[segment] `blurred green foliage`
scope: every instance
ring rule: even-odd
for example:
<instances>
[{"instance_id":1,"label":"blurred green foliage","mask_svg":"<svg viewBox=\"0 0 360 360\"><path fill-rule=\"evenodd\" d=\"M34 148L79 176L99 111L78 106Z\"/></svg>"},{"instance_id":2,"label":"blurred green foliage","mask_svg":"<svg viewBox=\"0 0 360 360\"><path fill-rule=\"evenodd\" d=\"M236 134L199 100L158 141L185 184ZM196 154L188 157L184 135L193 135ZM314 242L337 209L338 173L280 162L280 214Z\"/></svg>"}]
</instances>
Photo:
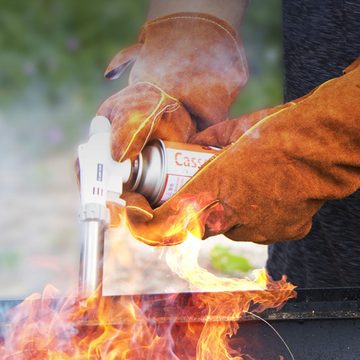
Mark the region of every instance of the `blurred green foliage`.
<instances>
[{"instance_id":1,"label":"blurred green foliage","mask_svg":"<svg viewBox=\"0 0 360 360\"><path fill-rule=\"evenodd\" d=\"M20 260L20 257L18 253L14 251L9 251L5 250L0 252L0 268L5 268L5 267L9 268L13 268L17 266Z\"/></svg>"},{"instance_id":2,"label":"blurred green foliage","mask_svg":"<svg viewBox=\"0 0 360 360\"><path fill-rule=\"evenodd\" d=\"M234 274L239 272L246 273L254 269L248 260L248 259L243 256L233 253L229 247L221 245L217 245L212 248L210 255L210 259L212 267L216 270L225 273L230 274Z\"/></svg>"},{"instance_id":3,"label":"blurred green foliage","mask_svg":"<svg viewBox=\"0 0 360 360\"><path fill-rule=\"evenodd\" d=\"M95 91L97 82L101 80L102 72L108 61L119 48L131 43L135 38L137 32L144 20L147 0L103 0L99 1L67 0L43 0L23 1L3 0L1 5L0 18L1 29L0 34L0 77L1 89L0 95L1 103L15 101L21 92L34 82L41 82L43 86L42 91L49 101L56 101L58 91L64 83L80 84L82 89Z\"/></svg>"},{"instance_id":4,"label":"blurred green foliage","mask_svg":"<svg viewBox=\"0 0 360 360\"><path fill-rule=\"evenodd\" d=\"M34 120L43 133L34 134L33 147L42 142L43 151L48 151L51 142L64 145L76 143L101 102L112 93L125 85L126 78L119 81L110 82L103 79L103 71L112 57L119 49L136 41L138 32L146 17L148 0L98 0L89 2L84 0L40 0L24 1L2 0L0 16L0 106L3 112L8 111L7 117L11 117L13 126L20 131ZM251 79L233 107L232 114L236 115L262 107L274 105L281 102L282 97L281 48L281 0L251 0L241 31L249 60ZM23 136L32 135L24 132Z\"/></svg>"},{"instance_id":5,"label":"blurred green foliage","mask_svg":"<svg viewBox=\"0 0 360 360\"><path fill-rule=\"evenodd\" d=\"M262 108L276 105L282 102L283 97L282 86L283 72L282 55L281 0L251 0L249 4L240 33L243 38L249 65L250 77L248 84L240 94L232 110L232 115L237 115Z\"/></svg>"},{"instance_id":6,"label":"blurred green foliage","mask_svg":"<svg viewBox=\"0 0 360 360\"><path fill-rule=\"evenodd\" d=\"M25 1L2 0L0 19L1 28L0 35L0 81L1 85L0 100L15 100L17 93L32 81L44 81L49 99L56 94L56 89L64 82L81 83L84 88L101 77L103 68L118 49L134 41L139 28L144 21L147 5L147 0L99 0L91 2L80 0L41 0ZM252 76L257 77L266 70L269 74L266 81L273 77L279 77L280 31L280 0L253 0L250 5L246 15L242 33L246 45ZM270 84L265 84L266 92L270 98L270 102L274 101L275 87ZM252 90L247 102L255 96Z\"/></svg>"}]
</instances>

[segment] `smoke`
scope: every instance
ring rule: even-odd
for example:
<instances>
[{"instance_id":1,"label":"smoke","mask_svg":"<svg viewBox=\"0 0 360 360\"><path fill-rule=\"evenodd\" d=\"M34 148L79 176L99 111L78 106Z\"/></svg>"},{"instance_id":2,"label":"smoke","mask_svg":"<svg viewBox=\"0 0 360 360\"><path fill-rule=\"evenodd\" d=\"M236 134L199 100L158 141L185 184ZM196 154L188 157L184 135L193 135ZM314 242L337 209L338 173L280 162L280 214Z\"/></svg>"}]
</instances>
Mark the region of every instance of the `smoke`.
<instances>
[{"instance_id":1,"label":"smoke","mask_svg":"<svg viewBox=\"0 0 360 360\"><path fill-rule=\"evenodd\" d=\"M189 283L191 290L196 291L212 292L229 291L252 290L263 290L264 286L258 282L245 279L234 279L222 277L218 277L199 265L198 260L203 241L188 233L188 237L182 244L166 249L166 261L172 272ZM254 271L253 276L256 280L259 275L259 271Z\"/></svg>"},{"instance_id":2,"label":"smoke","mask_svg":"<svg viewBox=\"0 0 360 360\"><path fill-rule=\"evenodd\" d=\"M58 290L49 284L44 290L42 294L36 293L30 296L20 304L15 307L7 314L6 321L6 327L3 328L3 345L0 344L0 355L5 359L9 358L24 359L32 358L32 354L43 354L48 348L59 353L68 352L71 345L71 340L78 332L74 324L69 317L74 303L74 298L66 298L58 299L59 294Z\"/></svg>"}]
</instances>

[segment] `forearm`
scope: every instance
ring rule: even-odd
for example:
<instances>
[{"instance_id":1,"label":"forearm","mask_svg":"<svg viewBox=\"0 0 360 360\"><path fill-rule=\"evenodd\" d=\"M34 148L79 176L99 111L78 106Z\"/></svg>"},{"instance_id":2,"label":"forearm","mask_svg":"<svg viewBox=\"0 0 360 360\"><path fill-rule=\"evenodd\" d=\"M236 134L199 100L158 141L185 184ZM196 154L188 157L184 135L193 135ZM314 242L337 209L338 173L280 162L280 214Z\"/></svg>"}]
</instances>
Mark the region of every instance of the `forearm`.
<instances>
[{"instance_id":1,"label":"forearm","mask_svg":"<svg viewBox=\"0 0 360 360\"><path fill-rule=\"evenodd\" d=\"M157 17L179 12L193 12L206 13L215 16L224 20L230 24L236 30L239 28L249 0L150 0L148 15L148 19L153 19Z\"/></svg>"}]
</instances>

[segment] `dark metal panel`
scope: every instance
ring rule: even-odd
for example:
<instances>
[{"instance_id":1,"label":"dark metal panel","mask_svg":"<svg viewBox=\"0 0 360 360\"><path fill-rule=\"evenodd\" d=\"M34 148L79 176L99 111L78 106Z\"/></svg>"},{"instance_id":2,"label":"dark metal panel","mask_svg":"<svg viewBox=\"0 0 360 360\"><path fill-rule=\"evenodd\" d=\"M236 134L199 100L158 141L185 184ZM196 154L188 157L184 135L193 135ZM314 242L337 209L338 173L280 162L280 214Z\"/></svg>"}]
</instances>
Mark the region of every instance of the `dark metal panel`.
<instances>
[{"instance_id":1,"label":"dark metal panel","mask_svg":"<svg viewBox=\"0 0 360 360\"><path fill-rule=\"evenodd\" d=\"M294 359L299 360L360 360L360 321L355 319L337 319L335 320L324 320L284 321L282 320L270 321L270 324L276 329L292 352ZM232 348L240 347L243 353L249 354L257 360L279 360L279 355L283 356L285 360L292 360L291 356L282 342L271 329L264 324L257 322L248 322L241 325L239 330L232 342Z\"/></svg>"}]
</instances>

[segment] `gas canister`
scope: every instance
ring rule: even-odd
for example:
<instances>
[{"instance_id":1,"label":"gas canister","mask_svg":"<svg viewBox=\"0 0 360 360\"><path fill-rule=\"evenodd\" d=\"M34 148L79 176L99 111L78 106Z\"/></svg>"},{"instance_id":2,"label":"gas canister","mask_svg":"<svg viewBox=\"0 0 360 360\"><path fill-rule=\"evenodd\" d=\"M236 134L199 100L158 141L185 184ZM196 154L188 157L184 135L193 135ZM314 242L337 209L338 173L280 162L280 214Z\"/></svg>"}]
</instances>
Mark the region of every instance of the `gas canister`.
<instances>
[{"instance_id":1,"label":"gas canister","mask_svg":"<svg viewBox=\"0 0 360 360\"><path fill-rule=\"evenodd\" d=\"M220 148L158 140L154 140L146 146L136 159L132 163L132 167L130 179L124 186L128 190L138 192L145 196L152 206L156 207L160 205L176 193L206 162L220 151Z\"/></svg>"}]
</instances>

